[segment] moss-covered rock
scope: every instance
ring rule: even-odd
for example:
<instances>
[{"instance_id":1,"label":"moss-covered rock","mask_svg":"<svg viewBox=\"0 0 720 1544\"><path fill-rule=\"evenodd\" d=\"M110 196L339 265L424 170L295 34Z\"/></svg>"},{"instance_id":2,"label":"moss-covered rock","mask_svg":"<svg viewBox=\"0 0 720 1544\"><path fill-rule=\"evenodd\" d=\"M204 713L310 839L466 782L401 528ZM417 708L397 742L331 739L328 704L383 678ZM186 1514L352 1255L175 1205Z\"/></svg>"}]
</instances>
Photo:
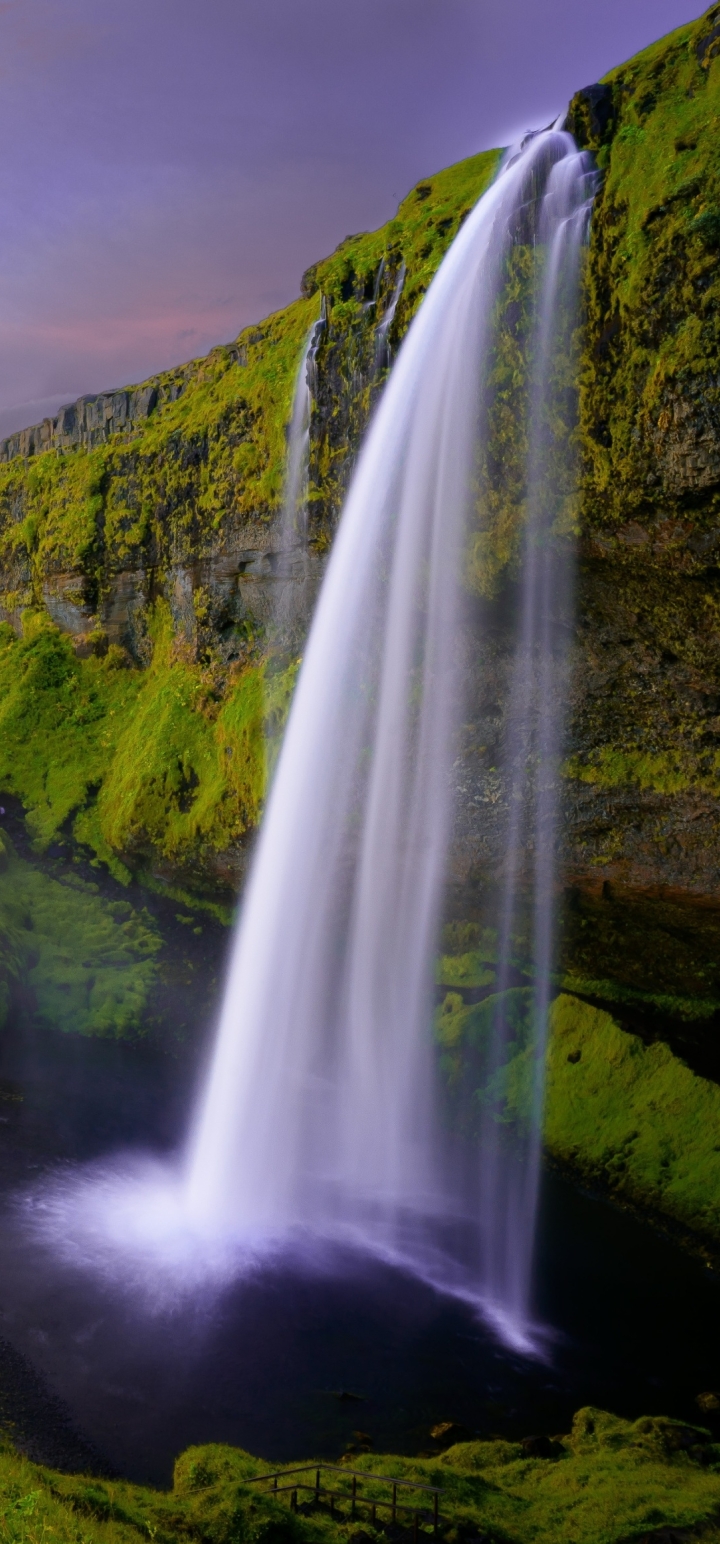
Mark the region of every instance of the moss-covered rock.
<instances>
[{"instance_id":1,"label":"moss-covered rock","mask_svg":"<svg viewBox=\"0 0 720 1544\"><path fill-rule=\"evenodd\" d=\"M153 653L147 670L132 667L116 648L101 657L77 658L68 639L43 613L31 613L19 640L6 624L0 634L0 657L4 687L0 708L0 784L25 803L29 828L40 850L65 827L123 882L138 868L187 878L200 892L213 879L215 889L234 891L245 860L240 839L256 826L265 790L269 761L286 713L297 666L295 661L277 670L266 660L239 664L222 673L188 659L175 637L167 603L159 596L148 618Z\"/></svg>"},{"instance_id":2,"label":"moss-covered rock","mask_svg":"<svg viewBox=\"0 0 720 1544\"><path fill-rule=\"evenodd\" d=\"M550 1157L621 1204L628 1204L664 1223L697 1249L709 1249L715 1258L720 1248L720 1088L717 1081L697 1075L661 1038L645 1039L622 1028L610 1013L567 991L556 997L550 1012L546 1067L544 1143ZM482 1120L488 1113L499 1128L518 1129L530 1119L535 1078L534 993L529 986L512 988L499 994L483 982L479 1001L467 1001L461 990L446 991L436 1014L435 1033L451 1128L466 1141L476 1141ZM502 1066L497 1067L489 1053L500 1018L504 1027ZM461 974L470 956L461 956L457 961Z\"/></svg>"},{"instance_id":3,"label":"moss-covered rock","mask_svg":"<svg viewBox=\"0 0 720 1544\"><path fill-rule=\"evenodd\" d=\"M694 1235L716 1254L720 1243L720 1089L716 1083L695 1075L660 1039L650 1044L620 1028L609 1014L564 993L553 1003L548 1051L545 1123L545 1143L550 1154L618 1198L652 1213Z\"/></svg>"},{"instance_id":4,"label":"moss-covered rock","mask_svg":"<svg viewBox=\"0 0 720 1544\"><path fill-rule=\"evenodd\" d=\"M671 34L609 74L591 94L581 92L571 108L571 125L596 152L604 177L593 214L587 281L587 329L581 381L582 493L578 656L572 707L572 753L569 759L567 862L573 873L635 887L662 886L709 897L717 889L720 828L717 777L718 625L720 602L716 553L720 515L720 284L715 246L715 208L720 205L718 8L714 5L697 21Z\"/></svg>"},{"instance_id":5,"label":"moss-covered rock","mask_svg":"<svg viewBox=\"0 0 720 1544\"><path fill-rule=\"evenodd\" d=\"M5 1025L12 1007L45 1029L77 1034L119 1037L144 1033L148 1003L157 979L157 958L162 941L152 918L126 901L112 901L102 897L97 886L72 874L58 880L18 856L7 836L0 835L0 1029Z\"/></svg>"}]
</instances>

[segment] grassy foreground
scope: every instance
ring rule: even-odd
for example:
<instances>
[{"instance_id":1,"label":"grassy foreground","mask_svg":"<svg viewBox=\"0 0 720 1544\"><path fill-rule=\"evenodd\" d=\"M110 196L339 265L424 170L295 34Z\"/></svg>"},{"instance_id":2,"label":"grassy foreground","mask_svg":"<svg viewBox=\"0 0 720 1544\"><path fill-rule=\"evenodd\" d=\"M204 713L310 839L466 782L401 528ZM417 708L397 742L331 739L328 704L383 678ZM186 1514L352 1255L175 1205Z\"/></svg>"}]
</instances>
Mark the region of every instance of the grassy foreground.
<instances>
[{"instance_id":1,"label":"grassy foreground","mask_svg":"<svg viewBox=\"0 0 720 1544\"><path fill-rule=\"evenodd\" d=\"M588 1407L576 1415L571 1433L553 1443L553 1458L530 1457L522 1445L499 1440L461 1443L429 1461L380 1454L360 1461L364 1472L410 1479L441 1488L442 1537L451 1544L480 1539L516 1544L612 1544L654 1536L661 1527L702 1528L703 1540L720 1540L720 1447L709 1443L707 1431L662 1418L643 1418L632 1423ZM275 1500L247 1482L272 1467L240 1450L218 1445L188 1449L176 1463L173 1490L161 1492L126 1483L63 1475L24 1460L9 1445L0 1450L0 1537L9 1544L39 1544L50 1537L58 1544L133 1544L138 1538L168 1544L181 1540L218 1544L283 1544L287 1541L358 1541L384 1537L364 1519L331 1519L326 1510L293 1514L285 1501ZM387 1492L362 1481L362 1492L382 1498Z\"/></svg>"}]
</instances>

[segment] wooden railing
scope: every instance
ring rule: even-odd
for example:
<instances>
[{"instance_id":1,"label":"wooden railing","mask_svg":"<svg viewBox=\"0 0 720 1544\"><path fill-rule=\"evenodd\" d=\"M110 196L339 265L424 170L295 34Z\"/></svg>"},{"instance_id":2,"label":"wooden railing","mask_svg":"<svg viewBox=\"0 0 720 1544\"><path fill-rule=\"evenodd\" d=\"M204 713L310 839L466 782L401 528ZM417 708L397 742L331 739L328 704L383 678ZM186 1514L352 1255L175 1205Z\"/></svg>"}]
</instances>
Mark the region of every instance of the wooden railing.
<instances>
[{"instance_id":1,"label":"wooden railing","mask_svg":"<svg viewBox=\"0 0 720 1544\"><path fill-rule=\"evenodd\" d=\"M269 1484L273 1496L289 1492L291 1510L298 1511L298 1491L309 1491L316 1506L328 1506L331 1517L356 1519L359 1508L363 1510L373 1526L378 1525L378 1509L389 1511L392 1524L397 1523L399 1513L410 1514L414 1542L430 1525L434 1536L438 1536L440 1521L439 1504L440 1488L402 1479L326 1464L310 1464L255 1477L249 1484ZM426 1507L398 1497L398 1492L416 1491L433 1499ZM390 1487L390 1494L385 1498L361 1494L361 1484ZM323 1475L341 1476L350 1486L332 1488L323 1482ZM312 1482L296 1476L313 1474ZM349 1507L349 1511L343 1512L343 1504Z\"/></svg>"}]
</instances>

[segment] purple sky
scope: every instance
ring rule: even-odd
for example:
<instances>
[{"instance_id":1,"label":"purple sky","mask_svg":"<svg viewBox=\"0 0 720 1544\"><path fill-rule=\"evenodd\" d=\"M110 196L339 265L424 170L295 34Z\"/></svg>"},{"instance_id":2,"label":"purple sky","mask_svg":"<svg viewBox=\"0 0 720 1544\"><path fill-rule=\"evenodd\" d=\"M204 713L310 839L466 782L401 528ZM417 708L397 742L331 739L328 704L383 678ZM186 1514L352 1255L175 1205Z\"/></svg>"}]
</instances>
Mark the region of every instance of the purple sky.
<instances>
[{"instance_id":1,"label":"purple sky","mask_svg":"<svg viewBox=\"0 0 720 1544\"><path fill-rule=\"evenodd\" d=\"M122 0L0 0L0 434L21 427L80 393L118 386L201 353L296 296L302 269L331 250L347 233L382 224L417 179L480 149L506 143L520 130L548 122L573 93L661 34L701 14L697 0Z\"/></svg>"}]
</instances>

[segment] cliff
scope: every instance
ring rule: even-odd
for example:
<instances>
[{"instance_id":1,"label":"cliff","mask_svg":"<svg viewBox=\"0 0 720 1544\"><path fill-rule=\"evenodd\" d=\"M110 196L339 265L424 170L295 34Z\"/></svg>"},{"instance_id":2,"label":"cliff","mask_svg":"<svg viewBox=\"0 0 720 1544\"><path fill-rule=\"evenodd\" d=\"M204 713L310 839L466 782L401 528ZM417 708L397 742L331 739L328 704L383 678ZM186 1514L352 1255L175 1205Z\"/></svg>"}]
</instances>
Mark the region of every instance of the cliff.
<instances>
[{"instance_id":1,"label":"cliff","mask_svg":"<svg viewBox=\"0 0 720 1544\"><path fill-rule=\"evenodd\" d=\"M240 883L294 682L304 632L359 443L392 358L453 236L498 166L492 150L419 182L382 229L350 237L303 276L301 298L206 357L127 389L83 399L0 445L0 787L22 803L34 849L87 860L125 886L135 880L190 905L230 906ZM584 278L586 314L580 369L577 623L564 781L564 913L560 983L649 1044L660 1037L703 1078L720 1079L716 1029L720 1026L720 394L720 7L716 6L574 97L568 124L602 170ZM499 774L511 642L506 618L515 583L523 489L514 476L515 394L522 374L523 258L520 251L503 314L504 366L495 421L505 472L503 487L468 547L466 581L492 621L469 664L469 699L447 915L471 947L481 934L502 860ZM286 436L298 363L314 327L307 541L288 553L279 545Z\"/></svg>"},{"instance_id":2,"label":"cliff","mask_svg":"<svg viewBox=\"0 0 720 1544\"><path fill-rule=\"evenodd\" d=\"M0 644L6 689L0 709L0 785L23 800L34 837L41 848L61 833L83 844L124 880L137 873L230 900L242 873L248 837L258 820L266 777L267 744L283 720L313 594L331 541L358 442L387 373L388 361L462 219L487 184L498 162L492 151L439 174L412 191L390 224L371 234L352 237L304 276L301 299L222 349L136 388L81 402L3 444L0 471ZM278 546L288 419L299 361L308 331L322 317L315 361L308 544L303 553L282 554ZM280 650L271 634L282 587L298 596Z\"/></svg>"}]
</instances>

